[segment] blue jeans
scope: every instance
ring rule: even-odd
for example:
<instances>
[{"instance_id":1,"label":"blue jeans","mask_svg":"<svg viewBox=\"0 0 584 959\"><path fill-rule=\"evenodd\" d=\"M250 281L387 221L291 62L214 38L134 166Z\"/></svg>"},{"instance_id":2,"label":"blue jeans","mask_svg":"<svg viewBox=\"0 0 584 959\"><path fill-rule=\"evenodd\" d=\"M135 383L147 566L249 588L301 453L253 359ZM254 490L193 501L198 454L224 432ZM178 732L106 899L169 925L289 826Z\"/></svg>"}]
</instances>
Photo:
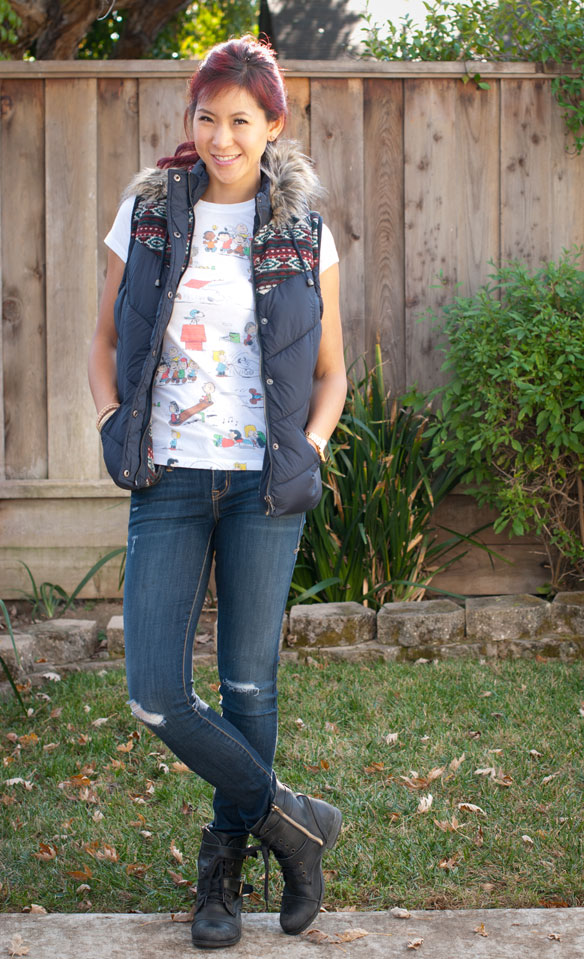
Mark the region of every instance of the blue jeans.
<instances>
[{"instance_id":1,"label":"blue jeans","mask_svg":"<svg viewBox=\"0 0 584 959\"><path fill-rule=\"evenodd\" d=\"M304 521L303 513L275 518L266 516L259 495L260 472L203 470L177 468L164 472L161 481L153 487L132 493L130 514L124 600L124 627L128 689L132 711L191 769L215 787L213 829L236 835L246 833L266 812L274 794L276 779L272 767L277 737L277 671L280 630ZM192 668L193 640L208 584L214 554L218 607L217 650L222 712L221 716L194 692Z\"/></svg>"}]
</instances>

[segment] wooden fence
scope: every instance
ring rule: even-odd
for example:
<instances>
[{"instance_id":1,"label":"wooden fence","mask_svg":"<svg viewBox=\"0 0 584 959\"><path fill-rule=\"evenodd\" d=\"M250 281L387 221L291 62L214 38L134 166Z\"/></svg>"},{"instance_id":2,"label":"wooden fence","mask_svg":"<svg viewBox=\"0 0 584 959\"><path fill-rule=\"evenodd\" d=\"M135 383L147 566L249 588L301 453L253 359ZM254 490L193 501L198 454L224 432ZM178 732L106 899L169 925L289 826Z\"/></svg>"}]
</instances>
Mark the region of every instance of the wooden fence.
<instances>
[{"instance_id":1,"label":"wooden fence","mask_svg":"<svg viewBox=\"0 0 584 959\"><path fill-rule=\"evenodd\" d=\"M424 390L439 383L442 354L436 349L437 329L418 319L428 307L439 307L457 291L472 292L487 278L491 261L518 257L533 266L584 240L584 158L567 154L561 114L551 92L551 76L532 64L482 64L481 73L491 83L488 91L460 82L466 67L461 63L409 64L290 62L286 65L291 107L289 130L313 157L329 195L321 208L335 236L341 259L343 321L349 357L368 354L379 339L386 362L387 381L396 392L416 384ZM19 558L28 562L36 576L72 588L98 556L124 542L128 499L105 477L86 374L86 359L105 270L103 238L113 220L122 189L135 171L171 151L184 136L182 121L190 63L162 61L0 62L2 118L0 138L0 274L3 316L0 373L0 595L11 597L27 583ZM441 578L440 585L473 594L533 589L546 578L541 545L526 538L512 541L489 534L486 538L514 563L490 565L482 553L471 554L457 570ZM468 531L489 517L466 497L454 496L438 517ZM113 594L117 585L117 569L106 567L86 593Z\"/></svg>"}]
</instances>

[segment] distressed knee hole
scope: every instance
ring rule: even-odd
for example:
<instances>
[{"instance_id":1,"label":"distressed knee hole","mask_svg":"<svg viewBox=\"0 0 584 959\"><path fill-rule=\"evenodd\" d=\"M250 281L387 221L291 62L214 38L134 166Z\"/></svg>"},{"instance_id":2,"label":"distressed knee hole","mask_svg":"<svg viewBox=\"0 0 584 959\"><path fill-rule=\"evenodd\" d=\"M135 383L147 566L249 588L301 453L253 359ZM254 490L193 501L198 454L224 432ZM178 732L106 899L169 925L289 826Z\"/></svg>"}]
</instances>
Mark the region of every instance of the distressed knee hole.
<instances>
[{"instance_id":1,"label":"distressed knee hole","mask_svg":"<svg viewBox=\"0 0 584 959\"><path fill-rule=\"evenodd\" d=\"M227 691L227 690L233 693L237 693L245 695L258 696L260 692L259 687L252 683L238 683L224 678L221 683L222 687Z\"/></svg>"},{"instance_id":2,"label":"distressed knee hole","mask_svg":"<svg viewBox=\"0 0 584 959\"><path fill-rule=\"evenodd\" d=\"M165 718L163 714L147 711L139 704L134 700L130 700L129 703L132 713L139 719L147 725L158 726L165 724Z\"/></svg>"}]
</instances>

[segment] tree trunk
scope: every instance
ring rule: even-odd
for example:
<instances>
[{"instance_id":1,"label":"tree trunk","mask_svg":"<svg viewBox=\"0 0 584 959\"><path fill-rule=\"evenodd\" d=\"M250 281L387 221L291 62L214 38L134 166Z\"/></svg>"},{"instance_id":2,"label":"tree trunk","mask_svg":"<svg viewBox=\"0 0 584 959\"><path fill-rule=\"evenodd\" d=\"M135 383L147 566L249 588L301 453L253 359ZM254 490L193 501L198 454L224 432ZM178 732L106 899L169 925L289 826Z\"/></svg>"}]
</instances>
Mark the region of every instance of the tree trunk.
<instances>
[{"instance_id":1,"label":"tree trunk","mask_svg":"<svg viewBox=\"0 0 584 959\"><path fill-rule=\"evenodd\" d=\"M95 20L109 13L109 0L11 0L14 11L22 19L22 26L17 30L18 40L16 44L0 43L0 52L12 59L19 59L34 47L36 59L72 59L76 57L79 45ZM190 0L156 0L146 3L141 0L124 0L120 5L124 12L125 18L120 40L116 48L116 57L139 58L145 55L159 31L177 13L187 8Z\"/></svg>"}]
</instances>

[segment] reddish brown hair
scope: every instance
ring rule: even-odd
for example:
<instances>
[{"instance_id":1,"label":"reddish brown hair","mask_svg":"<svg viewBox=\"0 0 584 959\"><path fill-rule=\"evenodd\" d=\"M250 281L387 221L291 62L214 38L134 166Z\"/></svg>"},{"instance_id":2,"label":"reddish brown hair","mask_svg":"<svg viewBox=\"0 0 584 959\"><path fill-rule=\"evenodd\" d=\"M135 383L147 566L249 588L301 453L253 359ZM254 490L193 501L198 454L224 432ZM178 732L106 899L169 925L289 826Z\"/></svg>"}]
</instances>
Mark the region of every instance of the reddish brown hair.
<instances>
[{"instance_id":1,"label":"reddish brown hair","mask_svg":"<svg viewBox=\"0 0 584 959\"><path fill-rule=\"evenodd\" d=\"M229 40L212 48L190 80L188 86L188 104L185 111L184 122L187 135L191 132L191 126L198 102L202 94L213 96L217 92L229 86L238 87L247 91L264 111L268 121L273 121L288 115L286 93L281 72L275 58L275 54L269 42L260 42L249 34L241 38ZM198 159L194 142L189 140L179 144L173 157L162 157L156 165L163 169L171 167L191 167Z\"/></svg>"}]
</instances>

